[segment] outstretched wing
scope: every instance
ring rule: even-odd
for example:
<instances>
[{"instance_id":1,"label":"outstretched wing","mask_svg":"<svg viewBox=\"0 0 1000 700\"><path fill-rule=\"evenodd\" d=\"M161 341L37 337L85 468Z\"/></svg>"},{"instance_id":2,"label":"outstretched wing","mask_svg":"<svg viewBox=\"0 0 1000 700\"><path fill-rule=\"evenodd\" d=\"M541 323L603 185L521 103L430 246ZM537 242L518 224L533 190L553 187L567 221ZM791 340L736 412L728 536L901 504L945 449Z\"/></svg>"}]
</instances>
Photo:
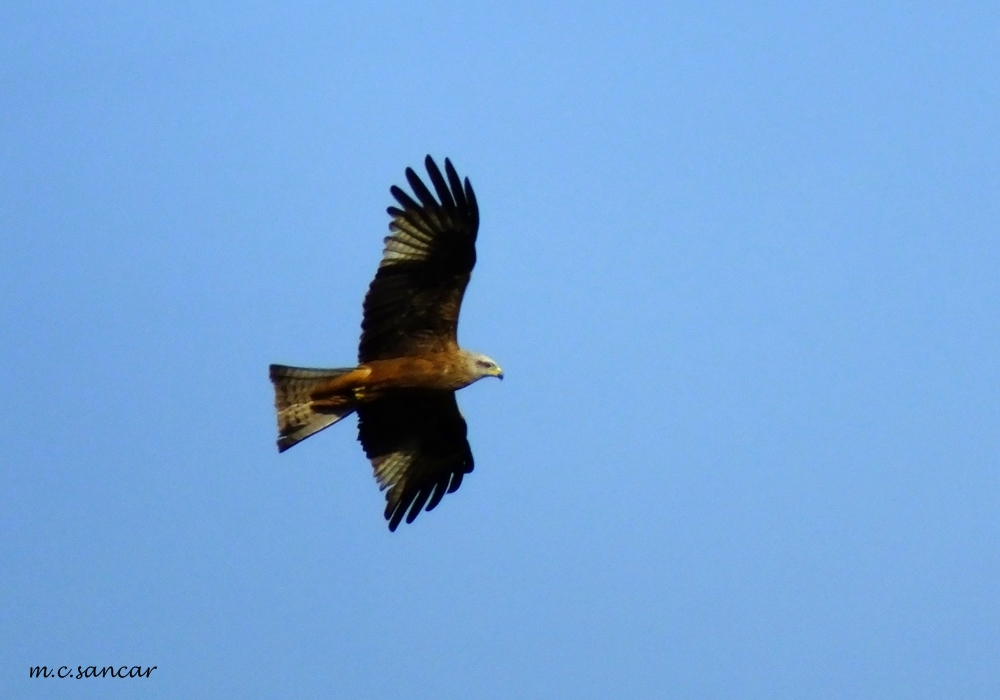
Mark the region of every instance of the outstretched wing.
<instances>
[{"instance_id":1,"label":"outstretched wing","mask_svg":"<svg viewBox=\"0 0 1000 700\"><path fill-rule=\"evenodd\" d=\"M446 180L429 154L425 162L437 199L411 168L407 168L406 177L419 202L394 185L390 191L402 208L388 207L388 213L393 217L380 264L365 299L359 355L360 362L449 351L457 348L457 324L462 299L476 260L475 245L479 222L478 206L469 180L461 181L450 161L445 159Z\"/></svg>"},{"instance_id":2,"label":"outstretched wing","mask_svg":"<svg viewBox=\"0 0 1000 700\"><path fill-rule=\"evenodd\" d=\"M407 524L412 522L424 507L429 511L436 507L444 495L458 490L464 475L473 471L474 461L466 436L467 427L456 403L454 392L424 391L400 391L375 401L358 405L359 439L374 468L380 488L387 491L385 517L389 522L389 530L394 531L405 515Z\"/></svg>"}]
</instances>

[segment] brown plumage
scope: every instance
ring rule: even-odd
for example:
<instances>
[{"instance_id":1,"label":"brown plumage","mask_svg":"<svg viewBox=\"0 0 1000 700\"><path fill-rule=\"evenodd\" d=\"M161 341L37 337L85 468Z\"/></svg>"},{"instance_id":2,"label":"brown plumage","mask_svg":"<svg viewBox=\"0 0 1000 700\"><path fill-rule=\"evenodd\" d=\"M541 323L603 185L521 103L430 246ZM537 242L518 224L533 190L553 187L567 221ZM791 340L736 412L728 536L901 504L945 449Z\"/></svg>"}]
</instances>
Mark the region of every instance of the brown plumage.
<instances>
[{"instance_id":1,"label":"brown plumage","mask_svg":"<svg viewBox=\"0 0 1000 700\"><path fill-rule=\"evenodd\" d=\"M460 349L457 340L457 326L462 299L476 260L475 244L479 222L478 204L468 178L463 182L446 158L444 176L429 155L424 161L437 198L410 167L405 174L416 199L394 185L390 191L400 206L387 208L392 218L380 265L365 297L358 368L312 369L270 365L278 422L278 447L281 452L356 411L359 418L359 439L374 468L379 487L387 491L385 517L394 531L404 517L409 524L423 509L432 510L446 493L454 492L473 467L473 457L466 436L466 425L455 400L456 391L486 376L504 377L496 363L486 356Z\"/></svg>"}]
</instances>

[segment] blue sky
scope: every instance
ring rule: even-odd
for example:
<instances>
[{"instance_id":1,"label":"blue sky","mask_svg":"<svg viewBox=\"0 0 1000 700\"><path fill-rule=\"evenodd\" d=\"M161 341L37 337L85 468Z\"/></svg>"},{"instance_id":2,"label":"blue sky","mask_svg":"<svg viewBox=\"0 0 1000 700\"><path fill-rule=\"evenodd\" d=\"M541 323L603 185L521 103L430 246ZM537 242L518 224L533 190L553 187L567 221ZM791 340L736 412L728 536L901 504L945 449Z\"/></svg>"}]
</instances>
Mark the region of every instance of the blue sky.
<instances>
[{"instance_id":1,"label":"blue sky","mask_svg":"<svg viewBox=\"0 0 1000 700\"><path fill-rule=\"evenodd\" d=\"M0 385L0 695L5 697L440 698L995 698L1000 690L1000 509L998 381L1000 377L1000 15L993 3L369 3L93 3L8 3L0 10ZM390 535L381 516L383 502L349 420L278 456L267 364L342 366L355 360L362 300L387 232L388 188L428 154L450 158L474 183L482 211L478 264L463 308L460 341L499 360L508 377L460 392L477 470L434 511ZM157 665L150 680L28 680L29 665Z\"/></svg>"}]
</instances>

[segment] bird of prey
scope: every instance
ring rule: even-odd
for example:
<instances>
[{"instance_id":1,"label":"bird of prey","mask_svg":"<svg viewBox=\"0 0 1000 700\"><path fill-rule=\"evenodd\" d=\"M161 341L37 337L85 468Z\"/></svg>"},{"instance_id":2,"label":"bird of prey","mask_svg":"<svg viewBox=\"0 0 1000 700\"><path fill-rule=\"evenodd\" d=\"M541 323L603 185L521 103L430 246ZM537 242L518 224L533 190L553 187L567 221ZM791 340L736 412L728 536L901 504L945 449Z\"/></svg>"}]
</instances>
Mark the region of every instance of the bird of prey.
<instances>
[{"instance_id":1,"label":"bird of prey","mask_svg":"<svg viewBox=\"0 0 1000 700\"><path fill-rule=\"evenodd\" d=\"M456 339L460 306L476 260L475 244L479 225L478 203L468 178L463 182L447 158L444 176L429 154L424 162L437 198L410 167L404 172L416 199L395 185L389 190L399 205L387 208L391 218L380 265L365 297L357 368L315 369L270 365L270 378L274 386L278 428L279 453L357 411L359 440L372 465L380 488L386 491L385 517L392 532L404 518L410 524L425 506L428 512L437 506L444 494L454 492L473 469L473 457L467 438L467 425L458 408L454 392L484 377L504 378L501 368L490 357L461 349Z\"/></svg>"}]
</instances>

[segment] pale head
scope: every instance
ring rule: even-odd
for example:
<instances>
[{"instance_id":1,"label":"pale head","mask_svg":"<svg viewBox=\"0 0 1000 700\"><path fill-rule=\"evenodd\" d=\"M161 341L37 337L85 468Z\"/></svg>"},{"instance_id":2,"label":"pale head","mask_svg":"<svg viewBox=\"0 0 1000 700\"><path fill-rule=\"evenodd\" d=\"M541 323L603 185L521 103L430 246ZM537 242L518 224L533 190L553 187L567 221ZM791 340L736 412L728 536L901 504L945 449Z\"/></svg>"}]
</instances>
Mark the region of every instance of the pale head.
<instances>
[{"instance_id":1,"label":"pale head","mask_svg":"<svg viewBox=\"0 0 1000 700\"><path fill-rule=\"evenodd\" d=\"M473 381L487 377L496 377L502 380L504 375L502 370L498 364L490 358L482 354L468 351L463 351L466 361L467 370Z\"/></svg>"}]
</instances>

